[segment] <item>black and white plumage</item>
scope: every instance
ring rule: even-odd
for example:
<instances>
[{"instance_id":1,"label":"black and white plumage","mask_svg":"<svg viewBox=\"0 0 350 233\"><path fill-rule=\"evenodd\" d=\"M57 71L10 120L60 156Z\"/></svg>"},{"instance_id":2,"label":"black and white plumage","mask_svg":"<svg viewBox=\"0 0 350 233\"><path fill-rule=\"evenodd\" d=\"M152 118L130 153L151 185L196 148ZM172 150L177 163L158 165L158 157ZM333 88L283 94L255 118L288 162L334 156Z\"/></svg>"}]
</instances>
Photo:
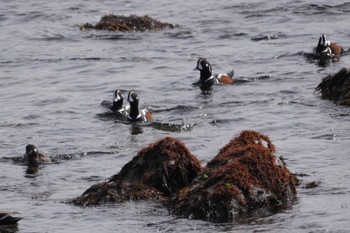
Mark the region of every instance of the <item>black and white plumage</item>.
<instances>
[{"instance_id":1,"label":"black and white plumage","mask_svg":"<svg viewBox=\"0 0 350 233\"><path fill-rule=\"evenodd\" d=\"M200 72L200 78L198 83L203 87L210 87L215 84L230 84L230 85L234 83L233 77L234 75L234 70L228 73L217 74L213 74L212 71L212 67L208 61L204 58L199 58L197 62L197 64L194 70L199 70Z\"/></svg>"},{"instance_id":2,"label":"black and white plumage","mask_svg":"<svg viewBox=\"0 0 350 233\"><path fill-rule=\"evenodd\" d=\"M127 99L130 105L130 107L127 119L130 121L138 121L149 122L153 122L153 118L151 112L146 109L139 110L139 98L136 92L134 91L130 91L128 95L128 99Z\"/></svg>"},{"instance_id":3,"label":"black and white plumage","mask_svg":"<svg viewBox=\"0 0 350 233\"><path fill-rule=\"evenodd\" d=\"M328 59L333 58L340 55L344 53L344 51L342 47L335 43L333 43L328 40L324 34L320 36L317 46L314 50L314 54L318 56L319 58L324 59Z\"/></svg>"},{"instance_id":4,"label":"black and white plumage","mask_svg":"<svg viewBox=\"0 0 350 233\"><path fill-rule=\"evenodd\" d=\"M121 116L123 116L127 117L130 106L128 105L123 107L123 103L124 99L122 94L120 90L118 89L114 92L112 106L111 105L110 110L117 114Z\"/></svg>"}]
</instances>

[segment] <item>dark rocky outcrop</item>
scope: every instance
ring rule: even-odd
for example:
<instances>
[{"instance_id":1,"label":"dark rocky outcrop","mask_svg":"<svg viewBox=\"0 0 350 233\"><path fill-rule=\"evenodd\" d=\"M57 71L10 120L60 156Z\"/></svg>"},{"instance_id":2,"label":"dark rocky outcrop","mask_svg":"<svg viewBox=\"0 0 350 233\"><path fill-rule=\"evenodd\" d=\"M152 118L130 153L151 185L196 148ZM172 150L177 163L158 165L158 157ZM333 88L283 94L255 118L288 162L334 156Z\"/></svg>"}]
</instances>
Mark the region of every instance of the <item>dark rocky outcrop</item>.
<instances>
[{"instance_id":1,"label":"dark rocky outcrop","mask_svg":"<svg viewBox=\"0 0 350 233\"><path fill-rule=\"evenodd\" d=\"M91 205L96 205L109 202L113 202L117 203L129 200L146 199L161 199L177 192L182 188L188 186L201 170L201 166L197 158L192 155L183 143L176 139L169 137L164 138L142 149L129 163L124 166L118 174L112 177L108 181L94 185L87 190L79 197L71 201L75 204L84 206Z\"/></svg>"},{"instance_id":2,"label":"dark rocky outcrop","mask_svg":"<svg viewBox=\"0 0 350 233\"><path fill-rule=\"evenodd\" d=\"M290 206L293 202L296 192L296 177L286 168L281 160L274 155L275 147L267 136L254 131L243 131L240 135L232 140L225 146L220 151L216 157L211 160L190 186L183 189L177 195L166 203L174 213L182 216L213 221L229 221L237 217L241 217L248 216L260 210L270 211Z\"/></svg>"},{"instance_id":3,"label":"dark rocky outcrop","mask_svg":"<svg viewBox=\"0 0 350 233\"><path fill-rule=\"evenodd\" d=\"M345 105L350 106L350 69L348 68L343 68L335 74L333 75L329 75L323 79L321 83L316 87L316 91L321 93L322 98L330 100L340 105Z\"/></svg>"},{"instance_id":4,"label":"dark rocky outcrop","mask_svg":"<svg viewBox=\"0 0 350 233\"><path fill-rule=\"evenodd\" d=\"M257 132L246 130L237 137L233 139L219 151L218 155L211 160L203 170L200 165L199 161L190 153L183 143L176 139L169 137L160 140L144 148L128 163L123 167L119 173L105 182L94 185L84 192L81 196L74 199L72 203L83 206L96 205L107 203L117 203L129 200L159 200L175 215L205 220L226 222L239 218L249 217L255 214L267 213L289 207L293 204L296 194L297 179L285 166L283 161L275 156L275 147L267 136Z\"/></svg>"},{"instance_id":5,"label":"dark rocky outcrop","mask_svg":"<svg viewBox=\"0 0 350 233\"><path fill-rule=\"evenodd\" d=\"M100 21L94 26L88 23L78 25L80 29L86 29L107 30L111 31L130 32L136 32L155 31L159 31L167 28L171 29L177 26L169 23L161 22L152 18L148 15L142 16L133 15L125 16L110 14L102 17Z\"/></svg>"}]
</instances>

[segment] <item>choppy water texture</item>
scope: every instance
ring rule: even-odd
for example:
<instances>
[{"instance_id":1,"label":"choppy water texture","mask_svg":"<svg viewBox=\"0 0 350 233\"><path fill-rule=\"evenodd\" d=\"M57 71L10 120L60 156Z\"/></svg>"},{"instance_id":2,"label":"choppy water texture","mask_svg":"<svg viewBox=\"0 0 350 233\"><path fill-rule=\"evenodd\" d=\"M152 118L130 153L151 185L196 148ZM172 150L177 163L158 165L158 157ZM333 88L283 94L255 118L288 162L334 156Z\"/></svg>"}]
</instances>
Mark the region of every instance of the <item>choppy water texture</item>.
<instances>
[{"instance_id":1,"label":"choppy water texture","mask_svg":"<svg viewBox=\"0 0 350 233\"><path fill-rule=\"evenodd\" d=\"M350 108L337 106L313 93L323 77L349 65L350 56L344 56L337 63L322 64L304 57L302 52L312 52L322 32L327 34L329 39L349 48L349 18L350 4L345 1L293 1L289 0L267 1L156 1L152 0L142 3L131 1L14 1L2 0L0 11L0 102L1 108L0 137L0 194L0 209L20 212L23 218L17 226L0 231L27 232L247 232L346 232L350 226L350 173L349 168ZM303 174L303 181L320 183L314 188L298 187L298 201L292 208L271 216L224 224L176 218L158 204L151 202L134 202L90 208L82 208L64 204L71 198L78 196L90 186L113 175L144 146L167 135L180 138L204 165L214 156L222 146L244 129L253 129L269 135L292 172ZM177 29L158 32L136 33L115 33L104 31L80 31L76 24L89 22L94 24L107 13L149 15L158 20L181 25ZM110 117L100 103L104 100L110 100L116 87L125 90L135 89L139 93L141 105L152 110L157 124L136 126L119 122ZM215 86L211 93L203 93L192 83L198 80L200 73L193 71L198 57L205 57L211 62L214 72L225 72L235 68L235 76L248 81L232 86ZM25 144L34 143L40 150L59 159L58 163L42 166L36 175L26 174L26 167L3 157L18 157L24 154Z\"/></svg>"}]
</instances>

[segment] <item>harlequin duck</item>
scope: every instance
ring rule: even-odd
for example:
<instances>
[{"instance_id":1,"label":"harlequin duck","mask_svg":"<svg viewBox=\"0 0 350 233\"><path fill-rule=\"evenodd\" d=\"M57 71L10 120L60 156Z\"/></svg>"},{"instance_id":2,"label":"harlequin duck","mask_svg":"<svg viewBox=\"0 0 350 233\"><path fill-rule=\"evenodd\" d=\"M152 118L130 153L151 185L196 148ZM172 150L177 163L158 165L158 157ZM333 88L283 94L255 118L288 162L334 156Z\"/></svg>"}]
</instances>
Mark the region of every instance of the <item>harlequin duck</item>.
<instances>
[{"instance_id":1,"label":"harlequin duck","mask_svg":"<svg viewBox=\"0 0 350 233\"><path fill-rule=\"evenodd\" d=\"M8 212L0 211L0 225L7 225L16 224L19 220L23 219L20 217L15 217L11 216L18 213L14 212Z\"/></svg>"},{"instance_id":2,"label":"harlequin duck","mask_svg":"<svg viewBox=\"0 0 350 233\"><path fill-rule=\"evenodd\" d=\"M123 96L120 90L118 88L114 93L113 98L113 102L111 108L110 106L110 110L116 113L127 117L130 106L129 105L124 107L123 106Z\"/></svg>"},{"instance_id":3,"label":"harlequin duck","mask_svg":"<svg viewBox=\"0 0 350 233\"><path fill-rule=\"evenodd\" d=\"M321 35L319 39L317 47L314 49L314 53L322 59L329 59L340 55L344 53L344 51L342 47L335 43L331 43L331 42L327 40L325 35Z\"/></svg>"},{"instance_id":4,"label":"harlequin duck","mask_svg":"<svg viewBox=\"0 0 350 233\"><path fill-rule=\"evenodd\" d=\"M121 108L122 110L123 101L123 97L119 89L117 89L114 93L113 97L113 101L112 105L110 109L114 112L119 111Z\"/></svg>"},{"instance_id":5,"label":"harlequin duck","mask_svg":"<svg viewBox=\"0 0 350 233\"><path fill-rule=\"evenodd\" d=\"M234 82L233 78L234 74L234 70L226 74L212 74L212 68L209 62L204 58L199 58L197 62L197 65L194 70L199 70L200 72L200 79L198 83L199 84L203 86L209 86L209 87L215 84L233 84Z\"/></svg>"},{"instance_id":6,"label":"harlequin duck","mask_svg":"<svg viewBox=\"0 0 350 233\"><path fill-rule=\"evenodd\" d=\"M23 158L23 163L30 165L37 165L43 163L50 163L52 162L51 158L45 155L38 151L38 150L34 145L30 144L29 143L26 147L26 151Z\"/></svg>"},{"instance_id":7,"label":"harlequin duck","mask_svg":"<svg viewBox=\"0 0 350 233\"><path fill-rule=\"evenodd\" d=\"M128 95L128 99L127 99L130 104L130 108L129 113L127 119L130 121L138 121L149 122L153 122L153 118L151 112L150 112L146 109L139 110L138 106L139 104L139 98L135 91L130 91Z\"/></svg>"}]
</instances>

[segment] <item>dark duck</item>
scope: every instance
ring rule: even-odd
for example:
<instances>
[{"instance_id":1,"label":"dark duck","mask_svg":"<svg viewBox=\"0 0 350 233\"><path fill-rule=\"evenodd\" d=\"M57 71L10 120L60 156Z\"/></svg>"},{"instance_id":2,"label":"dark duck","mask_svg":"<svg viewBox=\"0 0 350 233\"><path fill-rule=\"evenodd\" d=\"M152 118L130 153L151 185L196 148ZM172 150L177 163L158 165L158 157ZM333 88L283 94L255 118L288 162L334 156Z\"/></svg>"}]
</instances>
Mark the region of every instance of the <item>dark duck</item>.
<instances>
[{"instance_id":1,"label":"dark duck","mask_svg":"<svg viewBox=\"0 0 350 233\"><path fill-rule=\"evenodd\" d=\"M39 152L35 145L31 145L33 144L28 144L25 149L26 151L23 158L23 163L24 163L30 166L31 165L37 165L43 163L51 163L52 161L50 157L43 154L44 153Z\"/></svg>"},{"instance_id":2,"label":"dark duck","mask_svg":"<svg viewBox=\"0 0 350 233\"><path fill-rule=\"evenodd\" d=\"M204 58L199 58L197 62L197 64L194 70L199 70L200 72L200 80L195 84L198 84L205 88L206 87L211 87L215 84L227 84L232 85L234 82L233 78L234 74L234 70L228 73L216 74L213 75L212 70L212 68L209 62Z\"/></svg>"},{"instance_id":3,"label":"dark duck","mask_svg":"<svg viewBox=\"0 0 350 233\"><path fill-rule=\"evenodd\" d=\"M314 50L315 55L322 59L331 59L337 57L338 57L344 53L344 50L341 46L336 43L331 42L328 40L327 39L325 35L321 35L318 42L317 46Z\"/></svg>"},{"instance_id":4,"label":"dark duck","mask_svg":"<svg viewBox=\"0 0 350 233\"><path fill-rule=\"evenodd\" d=\"M20 217L16 217L12 216L18 213L14 212L8 212L0 211L0 225L9 225L16 224L19 220L23 219Z\"/></svg>"},{"instance_id":5,"label":"dark duck","mask_svg":"<svg viewBox=\"0 0 350 233\"><path fill-rule=\"evenodd\" d=\"M130 104L130 106L129 113L127 119L130 121L153 122L153 117L151 113L151 112L146 109L139 110L139 98L136 92L134 91L130 91L128 95L128 99L127 99Z\"/></svg>"}]
</instances>

